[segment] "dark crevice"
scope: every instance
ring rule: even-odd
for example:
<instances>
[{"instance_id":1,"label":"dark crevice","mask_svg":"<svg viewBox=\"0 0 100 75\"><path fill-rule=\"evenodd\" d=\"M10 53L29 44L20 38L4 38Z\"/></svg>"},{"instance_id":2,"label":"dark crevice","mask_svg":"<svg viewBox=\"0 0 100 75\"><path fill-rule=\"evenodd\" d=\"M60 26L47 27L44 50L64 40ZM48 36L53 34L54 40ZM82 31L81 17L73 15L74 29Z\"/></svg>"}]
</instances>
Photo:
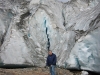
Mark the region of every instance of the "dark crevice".
<instances>
[{"instance_id":1,"label":"dark crevice","mask_svg":"<svg viewBox=\"0 0 100 75\"><path fill-rule=\"evenodd\" d=\"M47 41L48 39L47 46L48 51L50 48L50 39L48 37L48 33L47 35Z\"/></svg>"},{"instance_id":2,"label":"dark crevice","mask_svg":"<svg viewBox=\"0 0 100 75\"><path fill-rule=\"evenodd\" d=\"M79 38L80 39L86 32L87 31L79 30L75 30L76 35L77 35L75 39L75 42L77 42Z\"/></svg>"},{"instance_id":3,"label":"dark crevice","mask_svg":"<svg viewBox=\"0 0 100 75\"><path fill-rule=\"evenodd\" d=\"M80 66L79 59L77 57L76 59L78 67L78 69L81 69L81 64Z\"/></svg>"},{"instance_id":4,"label":"dark crevice","mask_svg":"<svg viewBox=\"0 0 100 75\"><path fill-rule=\"evenodd\" d=\"M67 68L69 70L81 70L81 66L79 62L78 58L75 58L75 62L76 60L77 64L76 63L77 67L75 66L76 67L70 67L72 68L68 67L70 68L66 67L70 65L67 65L67 63L64 64L66 65L65 68Z\"/></svg>"},{"instance_id":5,"label":"dark crevice","mask_svg":"<svg viewBox=\"0 0 100 75\"><path fill-rule=\"evenodd\" d=\"M4 37L2 37L1 40L1 45L2 45L4 41Z\"/></svg>"},{"instance_id":6,"label":"dark crevice","mask_svg":"<svg viewBox=\"0 0 100 75\"><path fill-rule=\"evenodd\" d=\"M20 18L23 19L31 14L29 11L24 14L22 14Z\"/></svg>"},{"instance_id":7,"label":"dark crevice","mask_svg":"<svg viewBox=\"0 0 100 75\"><path fill-rule=\"evenodd\" d=\"M50 48L50 41L48 31L48 27L46 27L46 21L45 19L44 24L46 28L46 32L47 38L47 50L51 49Z\"/></svg>"},{"instance_id":8,"label":"dark crevice","mask_svg":"<svg viewBox=\"0 0 100 75\"><path fill-rule=\"evenodd\" d=\"M95 29L99 28L99 26L95 26L100 22L100 12L97 17L93 20L91 22L89 25L90 29L86 31L84 36L85 36L90 33L90 32L95 30Z\"/></svg>"},{"instance_id":9,"label":"dark crevice","mask_svg":"<svg viewBox=\"0 0 100 75\"><path fill-rule=\"evenodd\" d=\"M100 21L100 12L97 17L93 20L91 22L89 26L92 27L93 27L99 23Z\"/></svg>"},{"instance_id":10,"label":"dark crevice","mask_svg":"<svg viewBox=\"0 0 100 75\"><path fill-rule=\"evenodd\" d=\"M30 15L31 14L28 10L27 12L21 15L20 17L20 21L21 22L17 23L18 28L20 29L24 28L24 19Z\"/></svg>"},{"instance_id":11,"label":"dark crevice","mask_svg":"<svg viewBox=\"0 0 100 75\"><path fill-rule=\"evenodd\" d=\"M26 35L23 36L24 40L28 40L28 36Z\"/></svg>"},{"instance_id":12,"label":"dark crevice","mask_svg":"<svg viewBox=\"0 0 100 75\"><path fill-rule=\"evenodd\" d=\"M4 42L5 37L7 32L5 32L1 38L0 45L1 47Z\"/></svg>"},{"instance_id":13,"label":"dark crevice","mask_svg":"<svg viewBox=\"0 0 100 75\"><path fill-rule=\"evenodd\" d=\"M98 15L94 20L93 19L89 25L89 26L91 28L86 31L81 30L77 30L75 31L78 38L75 39L75 41L76 43L78 39L79 39L84 35L85 36L90 33L90 32L95 30L95 29L99 28L99 26L95 26L100 22L100 14L98 14Z\"/></svg>"},{"instance_id":14,"label":"dark crevice","mask_svg":"<svg viewBox=\"0 0 100 75\"><path fill-rule=\"evenodd\" d=\"M64 12L62 10L62 16L64 20L63 25L64 26L66 26L65 19Z\"/></svg>"},{"instance_id":15,"label":"dark crevice","mask_svg":"<svg viewBox=\"0 0 100 75\"><path fill-rule=\"evenodd\" d=\"M89 75L100 75L100 72L96 72L88 71Z\"/></svg>"},{"instance_id":16,"label":"dark crevice","mask_svg":"<svg viewBox=\"0 0 100 75\"><path fill-rule=\"evenodd\" d=\"M0 68L8 69L12 69L25 68L30 68L35 66L32 65L20 64L0 64Z\"/></svg>"}]
</instances>

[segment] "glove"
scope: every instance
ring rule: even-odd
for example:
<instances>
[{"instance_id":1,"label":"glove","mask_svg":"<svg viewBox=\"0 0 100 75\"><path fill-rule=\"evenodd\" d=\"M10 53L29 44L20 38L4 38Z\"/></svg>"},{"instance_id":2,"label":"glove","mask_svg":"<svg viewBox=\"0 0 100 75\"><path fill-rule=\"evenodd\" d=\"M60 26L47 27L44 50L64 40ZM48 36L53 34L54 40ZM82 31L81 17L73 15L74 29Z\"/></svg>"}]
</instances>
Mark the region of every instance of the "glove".
<instances>
[{"instance_id":1,"label":"glove","mask_svg":"<svg viewBox=\"0 0 100 75\"><path fill-rule=\"evenodd\" d=\"M49 66L52 67L54 65Z\"/></svg>"}]
</instances>

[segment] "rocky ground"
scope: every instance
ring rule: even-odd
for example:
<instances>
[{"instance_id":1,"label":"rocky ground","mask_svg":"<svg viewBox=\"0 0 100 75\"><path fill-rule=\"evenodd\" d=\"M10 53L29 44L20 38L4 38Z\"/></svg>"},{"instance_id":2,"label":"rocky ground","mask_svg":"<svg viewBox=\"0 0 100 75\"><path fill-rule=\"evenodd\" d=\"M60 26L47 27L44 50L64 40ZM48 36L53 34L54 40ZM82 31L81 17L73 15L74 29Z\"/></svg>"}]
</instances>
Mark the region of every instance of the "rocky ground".
<instances>
[{"instance_id":1,"label":"rocky ground","mask_svg":"<svg viewBox=\"0 0 100 75\"><path fill-rule=\"evenodd\" d=\"M22 68L10 69L0 68L0 75L50 75L49 70L49 68L38 68L34 67L36 68ZM56 73L57 71L56 75L86 75L88 74L82 74L82 72L80 71L73 71L75 70L71 71L64 69L56 68ZM96 75L100 75L100 74L95 73L91 72L90 71L88 75ZM85 72L86 72L86 71L85 70Z\"/></svg>"},{"instance_id":2,"label":"rocky ground","mask_svg":"<svg viewBox=\"0 0 100 75\"><path fill-rule=\"evenodd\" d=\"M51 75L49 73L49 69L47 68L30 68L16 69L4 69L0 68L0 75ZM67 71L69 70L61 69L57 68L56 71L57 71L57 75L81 75L81 72L76 71L78 72L76 72L72 71L74 72Z\"/></svg>"}]
</instances>

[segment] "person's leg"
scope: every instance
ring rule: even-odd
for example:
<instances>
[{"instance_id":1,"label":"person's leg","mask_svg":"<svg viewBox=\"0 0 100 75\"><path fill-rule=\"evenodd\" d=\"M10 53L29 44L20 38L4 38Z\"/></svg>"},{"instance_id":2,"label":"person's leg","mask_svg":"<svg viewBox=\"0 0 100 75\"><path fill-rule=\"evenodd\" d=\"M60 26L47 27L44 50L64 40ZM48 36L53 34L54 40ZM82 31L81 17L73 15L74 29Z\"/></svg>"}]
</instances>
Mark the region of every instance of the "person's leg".
<instances>
[{"instance_id":1,"label":"person's leg","mask_svg":"<svg viewBox=\"0 0 100 75\"><path fill-rule=\"evenodd\" d=\"M56 75L55 68L55 66L53 64L51 67L51 72L52 70L51 75Z\"/></svg>"},{"instance_id":2,"label":"person's leg","mask_svg":"<svg viewBox=\"0 0 100 75\"><path fill-rule=\"evenodd\" d=\"M50 65L49 70L50 68L50 74L52 75L52 67Z\"/></svg>"}]
</instances>

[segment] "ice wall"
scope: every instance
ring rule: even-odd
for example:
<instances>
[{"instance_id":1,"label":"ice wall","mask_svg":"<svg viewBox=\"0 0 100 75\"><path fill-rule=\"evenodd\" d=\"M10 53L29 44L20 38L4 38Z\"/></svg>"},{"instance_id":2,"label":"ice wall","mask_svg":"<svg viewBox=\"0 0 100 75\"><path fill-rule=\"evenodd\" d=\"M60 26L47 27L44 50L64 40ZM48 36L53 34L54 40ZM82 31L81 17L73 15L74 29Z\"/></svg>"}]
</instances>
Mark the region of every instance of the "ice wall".
<instances>
[{"instance_id":1,"label":"ice wall","mask_svg":"<svg viewBox=\"0 0 100 75\"><path fill-rule=\"evenodd\" d=\"M99 53L100 49L99 47L100 43L99 39L99 35L100 27L99 29L100 23L100 5L99 0L76 0L74 1L72 0L64 3L57 0L1 0L0 3L0 42L0 63L3 64L17 64L39 66L45 66L45 61L47 56L47 52L49 49L53 51L57 56L57 65L60 67L65 67L69 69L80 69L93 71L98 72L100 72L99 61L100 57L98 53Z\"/></svg>"}]
</instances>

